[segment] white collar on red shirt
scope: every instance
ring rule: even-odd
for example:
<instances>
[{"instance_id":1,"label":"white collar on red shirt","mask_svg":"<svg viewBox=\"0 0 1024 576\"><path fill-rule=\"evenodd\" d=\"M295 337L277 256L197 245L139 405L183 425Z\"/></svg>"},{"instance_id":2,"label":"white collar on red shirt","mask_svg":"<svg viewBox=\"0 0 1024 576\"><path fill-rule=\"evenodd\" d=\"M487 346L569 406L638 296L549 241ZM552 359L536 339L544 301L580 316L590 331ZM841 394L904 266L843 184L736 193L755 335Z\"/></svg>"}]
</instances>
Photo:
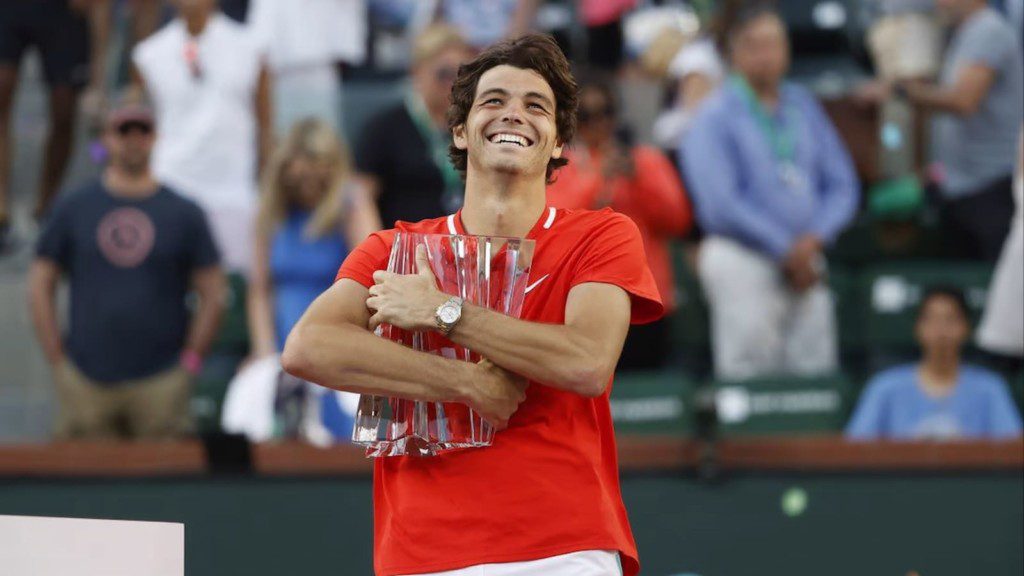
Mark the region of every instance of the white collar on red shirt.
<instances>
[{"instance_id":1,"label":"white collar on red shirt","mask_svg":"<svg viewBox=\"0 0 1024 576\"><path fill-rule=\"evenodd\" d=\"M461 211L447 216L447 225L449 233L453 235L465 234L464 227L461 226ZM555 207L547 207L547 217L542 227L544 229L550 229L556 219L557 211ZM527 237L531 236L536 229L536 224L531 232Z\"/></svg>"}]
</instances>

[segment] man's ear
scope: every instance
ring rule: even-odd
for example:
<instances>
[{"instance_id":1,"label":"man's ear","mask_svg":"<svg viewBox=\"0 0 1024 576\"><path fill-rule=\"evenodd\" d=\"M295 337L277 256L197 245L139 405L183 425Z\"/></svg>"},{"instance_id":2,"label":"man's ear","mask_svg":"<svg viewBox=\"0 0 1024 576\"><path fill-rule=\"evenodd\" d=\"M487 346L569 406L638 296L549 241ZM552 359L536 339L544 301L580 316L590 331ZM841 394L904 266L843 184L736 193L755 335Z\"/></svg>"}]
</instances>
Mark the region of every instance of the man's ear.
<instances>
[{"instance_id":1,"label":"man's ear","mask_svg":"<svg viewBox=\"0 0 1024 576\"><path fill-rule=\"evenodd\" d=\"M564 144L560 140L556 140L555 146L553 147L551 155L553 159L558 159L562 156Z\"/></svg>"},{"instance_id":2,"label":"man's ear","mask_svg":"<svg viewBox=\"0 0 1024 576\"><path fill-rule=\"evenodd\" d=\"M468 144L465 134L465 123L456 126L452 129L453 143L458 150L467 150Z\"/></svg>"}]
</instances>

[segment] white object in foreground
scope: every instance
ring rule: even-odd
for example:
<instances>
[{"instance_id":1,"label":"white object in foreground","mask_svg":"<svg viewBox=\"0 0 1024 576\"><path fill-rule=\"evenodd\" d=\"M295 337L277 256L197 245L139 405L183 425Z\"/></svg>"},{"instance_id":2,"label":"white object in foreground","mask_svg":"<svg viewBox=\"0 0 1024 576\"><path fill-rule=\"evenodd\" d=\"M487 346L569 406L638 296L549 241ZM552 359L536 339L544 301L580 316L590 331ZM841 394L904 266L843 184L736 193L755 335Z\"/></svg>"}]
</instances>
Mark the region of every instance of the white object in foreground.
<instances>
[{"instance_id":1,"label":"white object in foreground","mask_svg":"<svg viewBox=\"0 0 1024 576\"><path fill-rule=\"evenodd\" d=\"M0 516L0 570L6 576L63 576L71 574L78 576L184 576L184 524L168 523L14 516Z\"/></svg>"}]
</instances>

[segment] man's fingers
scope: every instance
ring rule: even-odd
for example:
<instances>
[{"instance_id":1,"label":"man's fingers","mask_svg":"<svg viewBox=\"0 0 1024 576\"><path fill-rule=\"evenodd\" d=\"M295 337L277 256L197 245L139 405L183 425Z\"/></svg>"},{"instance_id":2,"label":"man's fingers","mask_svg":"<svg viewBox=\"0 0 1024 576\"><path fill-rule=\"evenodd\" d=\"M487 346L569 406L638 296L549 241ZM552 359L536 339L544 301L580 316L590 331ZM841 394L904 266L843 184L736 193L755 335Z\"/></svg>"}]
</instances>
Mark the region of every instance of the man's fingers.
<instances>
[{"instance_id":1,"label":"man's fingers","mask_svg":"<svg viewBox=\"0 0 1024 576\"><path fill-rule=\"evenodd\" d=\"M373 279L376 284L381 284L393 274L384 270L378 270L373 273Z\"/></svg>"},{"instance_id":2,"label":"man's fingers","mask_svg":"<svg viewBox=\"0 0 1024 576\"><path fill-rule=\"evenodd\" d=\"M368 321L368 328L371 332L375 331L382 322L380 313L379 312L370 317Z\"/></svg>"},{"instance_id":3,"label":"man's fingers","mask_svg":"<svg viewBox=\"0 0 1024 576\"><path fill-rule=\"evenodd\" d=\"M425 245L419 245L416 249L416 256L417 272L421 275L430 277L433 281L435 277L430 265Z\"/></svg>"},{"instance_id":4,"label":"man's fingers","mask_svg":"<svg viewBox=\"0 0 1024 576\"><path fill-rule=\"evenodd\" d=\"M367 308L375 311L379 310L380 306L380 298L376 296L372 296L366 299L366 304Z\"/></svg>"}]
</instances>

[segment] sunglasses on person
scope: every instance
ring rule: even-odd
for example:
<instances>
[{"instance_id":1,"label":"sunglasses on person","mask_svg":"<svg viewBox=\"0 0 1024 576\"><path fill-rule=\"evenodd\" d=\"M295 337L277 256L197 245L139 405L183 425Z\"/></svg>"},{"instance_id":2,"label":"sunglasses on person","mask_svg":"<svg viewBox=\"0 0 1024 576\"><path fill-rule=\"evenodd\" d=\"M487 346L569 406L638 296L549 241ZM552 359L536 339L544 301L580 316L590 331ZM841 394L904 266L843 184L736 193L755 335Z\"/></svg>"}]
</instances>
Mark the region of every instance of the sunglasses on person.
<instances>
[{"instance_id":1,"label":"sunglasses on person","mask_svg":"<svg viewBox=\"0 0 1024 576\"><path fill-rule=\"evenodd\" d=\"M582 108L578 110L577 116L580 123L584 123L602 120L610 118L614 115L614 109L611 105L594 109L588 109Z\"/></svg>"},{"instance_id":2,"label":"sunglasses on person","mask_svg":"<svg viewBox=\"0 0 1024 576\"><path fill-rule=\"evenodd\" d=\"M152 123L140 120L132 120L121 123L115 127L115 132L120 136L124 137L129 135L133 132L136 132L144 136L150 136L153 132L153 127Z\"/></svg>"}]
</instances>

